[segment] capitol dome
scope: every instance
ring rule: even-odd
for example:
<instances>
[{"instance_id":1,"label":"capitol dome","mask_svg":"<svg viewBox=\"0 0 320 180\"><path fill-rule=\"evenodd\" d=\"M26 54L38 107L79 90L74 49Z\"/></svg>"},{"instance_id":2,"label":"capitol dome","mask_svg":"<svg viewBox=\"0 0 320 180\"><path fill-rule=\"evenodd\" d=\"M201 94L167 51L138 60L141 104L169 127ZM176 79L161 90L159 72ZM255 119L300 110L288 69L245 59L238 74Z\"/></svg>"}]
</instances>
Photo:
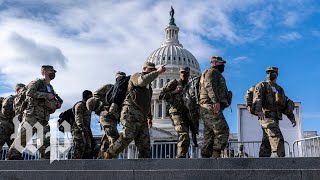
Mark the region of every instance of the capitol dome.
<instances>
[{"instance_id":1,"label":"capitol dome","mask_svg":"<svg viewBox=\"0 0 320 180\"><path fill-rule=\"evenodd\" d=\"M179 29L174 22L174 18L172 17L170 22L168 26L166 27L165 31L166 33L165 40L162 44L161 47L152 52L146 60L146 61L151 62L152 62L157 66L164 64L168 64L165 66L170 69L170 67L175 69L172 70L177 70L181 67L189 67L191 70L191 75L201 75L197 73L201 72L200 71L200 67L198 62L196 58L187 50L183 48L182 44L179 43L178 36Z\"/></svg>"},{"instance_id":2,"label":"capitol dome","mask_svg":"<svg viewBox=\"0 0 320 180\"><path fill-rule=\"evenodd\" d=\"M176 26L174 17L174 10L172 9L170 13L171 18L169 25L165 29L165 39L160 48L156 49L150 54L146 60L147 62L151 62L155 64L157 68L161 65L166 64L166 72L160 75L156 80L152 82L153 93L152 100L153 126L174 134L176 133L169 116L167 104L164 100L159 100L159 96L161 88L167 83L171 80L175 79L179 79L180 75L179 71L181 67L190 67L190 77L200 76L201 73L199 64L196 58L187 50L183 48L182 44L180 44L178 37L179 28Z\"/></svg>"}]
</instances>

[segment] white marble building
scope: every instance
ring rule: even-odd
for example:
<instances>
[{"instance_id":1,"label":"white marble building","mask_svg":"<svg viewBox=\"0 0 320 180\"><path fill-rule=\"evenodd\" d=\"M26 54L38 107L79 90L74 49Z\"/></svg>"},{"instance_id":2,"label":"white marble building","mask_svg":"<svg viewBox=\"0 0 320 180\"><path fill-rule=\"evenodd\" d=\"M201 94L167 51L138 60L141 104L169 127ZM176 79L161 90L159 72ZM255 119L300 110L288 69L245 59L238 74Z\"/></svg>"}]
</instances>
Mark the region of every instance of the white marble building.
<instances>
[{"instance_id":1,"label":"white marble building","mask_svg":"<svg viewBox=\"0 0 320 180\"><path fill-rule=\"evenodd\" d=\"M154 93L152 99L152 109L154 116L154 127L151 135L153 139L176 139L175 135L175 131L173 127L167 111L167 105L165 101L158 99L161 88L168 82L173 79L179 79L179 71L180 67L188 67L191 69L190 76L200 76L201 72L199 64L197 60L188 50L184 49L178 38L179 27L175 25L174 19L172 13L171 18L169 25L165 29L165 39L160 48L157 49L150 54L146 61L155 63L157 68L161 65L166 64L167 71L159 76L152 84ZM173 134L172 138L167 136Z\"/></svg>"}]
</instances>

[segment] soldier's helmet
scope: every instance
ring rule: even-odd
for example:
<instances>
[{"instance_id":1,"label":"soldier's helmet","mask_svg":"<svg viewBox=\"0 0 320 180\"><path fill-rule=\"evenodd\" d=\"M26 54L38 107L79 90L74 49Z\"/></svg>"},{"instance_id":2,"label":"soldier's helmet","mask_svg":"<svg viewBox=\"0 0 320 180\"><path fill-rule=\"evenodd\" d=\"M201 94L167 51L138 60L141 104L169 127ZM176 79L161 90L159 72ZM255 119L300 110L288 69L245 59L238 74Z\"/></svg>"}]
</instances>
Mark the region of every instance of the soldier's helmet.
<instances>
[{"instance_id":1,"label":"soldier's helmet","mask_svg":"<svg viewBox=\"0 0 320 180\"><path fill-rule=\"evenodd\" d=\"M223 57L217 56L212 56L210 60L210 62L219 62L226 63L226 61L221 58Z\"/></svg>"},{"instance_id":2,"label":"soldier's helmet","mask_svg":"<svg viewBox=\"0 0 320 180\"><path fill-rule=\"evenodd\" d=\"M25 87L25 84L19 83L15 85L17 86L15 88L16 90L21 88Z\"/></svg>"},{"instance_id":3,"label":"soldier's helmet","mask_svg":"<svg viewBox=\"0 0 320 180\"><path fill-rule=\"evenodd\" d=\"M155 64L151 62L145 62L144 67L145 67L156 70Z\"/></svg>"},{"instance_id":4,"label":"soldier's helmet","mask_svg":"<svg viewBox=\"0 0 320 180\"><path fill-rule=\"evenodd\" d=\"M189 73L190 72L190 68L188 67L181 67L180 69L180 73L183 72Z\"/></svg>"},{"instance_id":5,"label":"soldier's helmet","mask_svg":"<svg viewBox=\"0 0 320 180\"><path fill-rule=\"evenodd\" d=\"M89 111L91 111L91 112L96 110L99 104L99 100L97 98L93 97L89 98L86 102L86 106Z\"/></svg>"},{"instance_id":6,"label":"soldier's helmet","mask_svg":"<svg viewBox=\"0 0 320 180\"><path fill-rule=\"evenodd\" d=\"M121 76L126 76L126 73L124 72L118 71L116 74L116 78L117 78Z\"/></svg>"},{"instance_id":7,"label":"soldier's helmet","mask_svg":"<svg viewBox=\"0 0 320 180\"><path fill-rule=\"evenodd\" d=\"M273 71L277 73L278 73L278 68L274 66L269 66L266 70L266 72Z\"/></svg>"}]
</instances>

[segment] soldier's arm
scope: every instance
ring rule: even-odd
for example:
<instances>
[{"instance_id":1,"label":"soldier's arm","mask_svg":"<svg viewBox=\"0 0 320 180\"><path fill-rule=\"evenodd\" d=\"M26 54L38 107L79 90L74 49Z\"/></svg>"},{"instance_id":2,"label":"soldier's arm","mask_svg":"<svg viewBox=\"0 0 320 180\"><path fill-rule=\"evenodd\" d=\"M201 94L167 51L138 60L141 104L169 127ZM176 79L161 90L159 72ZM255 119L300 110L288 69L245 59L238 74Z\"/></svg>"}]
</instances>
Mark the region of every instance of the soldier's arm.
<instances>
[{"instance_id":1,"label":"soldier's arm","mask_svg":"<svg viewBox=\"0 0 320 180\"><path fill-rule=\"evenodd\" d=\"M205 88L207 89L208 95L213 103L219 103L220 101L218 94L218 80L216 79L218 74L214 71L210 71L208 72L207 72L205 77L204 78Z\"/></svg>"},{"instance_id":2,"label":"soldier's arm","mask_svg":"<svg viewBox=\"0 0 320 180\"><path fill-rule=\"evenodd\" d=\"M254 105L255 103L255 108L256 112L262 112L262 108L264 97L263 99L265 91L264 90L265 88L263 83L262 82L257 85L256 85L254 93L253 102Z\"/></svg>"},{"instance_id":3,"label":"soldier's arm","mask_svg":"<svg viewBox=\"0 0 320 180\"><path fill-rule=\"evenodd\" d=\"M157 78L159 74L157 71L154 71L147 74L143 75L142 74L138 74L138 73L133 75L130 80L134 86L143 87L147 86L149 84Z\"/></svg>"},{"instance_id":4,"label":"soldier's arm","mask_svg":"<svg viewBox=\"0 0 320 180\"><path fill-rule=\"evenodd\" d=\"M5 116L10 117L10 116L14 116L14 113L13 104L15 96L9 96L5 98L2 105L3 105L2 108L2 112Z\"/></svg>"},{"instance_id":5,"label":"soldier's arm","mask_svg":"<svg viewBox=\"0 0 320 180\"><path fill-rule=\"evenodd\" d=\"M161 90L159 97L159 100L170 99L172 96L172 91L175 90L176 86L177 88L177 80L173 79L175 80L172 80L165 85Z\"/></svg>"},{"instance_id":6,"label":"soldier's arm","mask_svg":"<svg viewBox=\"0 0 320 180\"><path fill-rule=\"evenodd\" d=\"M37 81L32 81L28 86L28 88L26 92L26 95L33 98L40 99L48 99L49 93L45 92L42 92L37 90L40 85L40 84L42 80L35 80Z\"/></svg>"},{"instance_id":7,"label":"soldier's arm","mask_svg":"<svg viewBox=\"0 0 320 180\"><path fill-rule=\"evenodd\" d=\"M294 103L293 102L293 101L288 98L285 94L284 90L280 87L282 92L283 92L284 96L286 100L286 104L285 111L282 112L288 117L288 119L293 123L297 122L295 120L295 116L293 112L294 108ZM293 107L291 107L292 109L292 111L286 111L288 107L289 106L290 106L290 105L293 106ZM288 105L290 104L289 103L290 100L292 104Z\"/></svg>"},{"instance_id":8,"label":"soldier's arm","mask_svg":"<svg viewBox=\"0 0 320 180\"><path fill-rule=\"evenodd\" d=\"M84 126L84 119L83 119L84 117L83 116L85 108L83 104L84 103L78 103L75 105L74 112L75 118L75 122L77 126L78 127L79 127L81 131L83 131L85 127Z\"/></svg>"},{"instance_id":9,"label":"soldier's arm","mask_svg":"<svg viewBox=\"0 0 320 180\"><path fill-rule=\"evenodd\" d=\"M112 85L111 84L107 84L103 86L99 88L99 89L94 92L93 97L94 97L100 100L104 100L105 98L106 93L112 88Z\"/></svg>"}]
</instances>

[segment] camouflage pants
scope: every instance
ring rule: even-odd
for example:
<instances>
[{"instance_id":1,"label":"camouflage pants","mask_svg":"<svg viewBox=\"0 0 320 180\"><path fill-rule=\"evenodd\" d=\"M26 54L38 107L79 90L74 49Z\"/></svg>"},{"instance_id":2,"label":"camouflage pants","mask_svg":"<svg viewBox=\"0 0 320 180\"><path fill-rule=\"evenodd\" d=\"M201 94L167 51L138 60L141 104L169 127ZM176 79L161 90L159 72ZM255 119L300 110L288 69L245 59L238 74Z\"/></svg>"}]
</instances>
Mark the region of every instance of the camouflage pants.
<instances>
[{"instance_id":1,"label":"camouflage pants","mask_svg":"<svg viewBox=\"0 0 320 180\"><path fill-rule=\"evenodd\" d=\"M190 144L189 129L188 125L185 121L183 115L180 113L171 113L170 116L176 131L178 135L177 152L177 158L185 158L187 153L188 153L188 149Z\"/></svg>"},{"instance_id":2,"label":"camouflage pants","mask_svg":"<svg viewBox=\"0 0 320 180\"><path fill-rule=\"evenodd\" d=\"M145 115L137 108L138 107L125 105L122 109L121 116L121 122L123 126L122 133L116 142L108 148L107 153L109 157L117 157L120 152L122 152L134 139L135 145L136 145L139 152L138 157L139 158L150 158L150 137L149 132L146 115Z\"/></svg>"},{"instance_id":3,"label":"camouflage pants","mask_svg":"<svg viewBox=\"0 0 320 180\"><path fill-rule=\"evenodd\" d=\"M18 133L16 138L12 144L8 152L7 159L10 160L21 159L21 151L24 149L20 149L20 148L26 147L26 143L30 140L32 136L27 139L26 134L28 133L32 133L33 136L37 131L38 139L43 143L41 147L39 149L41 155L41 159L50 159L50 151L46 152L46 148L50 146L50 136L45 137L47 133L50 132L50 127L48 123L49 116L41 119L38 118L29 114L29 115L25 116L22 122L20 131ZM40 123L37 125L41 125L43 129L43 137L39 137L39 133L35 127L36 123ZM28 132L30 130L28 129L24 128L29 126L32 127L32 132Z\"/></svg>"},{"instance_id":4,"label":"camouflage pants","mask_svg":"<svg viewBox=\"0 0 320 180\"><path fill-rule=\"evenodd\" d=\"M118 122L116 119L112 118L110 118L110 116L108 113L108 111L102 111L100 114L100 124L104 131L104 133L101 140L101 145L100 150L102 151L106 151L109 147L110 146L115 143L115 142L119 137L119 133L117 127Z\"/></svg>"},{"instance_id":5,"label":"camouflage pants","mask_svg":"<svg viewBox=\"0 0 320 180\"><path fill-rule=\"evenodd\" d=\"M279 127L279 122L278 120L270 119L266 119L264 120L259 120L261 126L263 131L262 143L261 144L259 153L259 157L270 157L271 153L275 153L278 157L285 157L284 139L283 136Z\"/></svg>"},{"instance_id":6,"label":"camouflage pants","mask_svg":"<svg viewBox=\"0 0 320 180\"><path fill-rule=\"evenodd\" d=\"M12 122L4 121L0 121L0 150L1 150L4 144L7 143L8 147L10 147L13 141L11 138L11 136L14 132L14 126Z\"/></svg>"},{"instance_id":7,"label":"camouflage pants","mask_svg":"<svg viewBox=\"0 0 320 180\"><path fill-rule=\"evenodd\" d=\"M74 147L74 152L73 159L92 159L92 152L91 141L91 137L88 135L84 137L82 136L82 132L81 132L78 130L73 130L72 132Z\"/></svg>"},{"instance_id":8,"label":"camouflage pants","mask_svg":"<svg viewBox=\"0 0 320 180\"><path fill-rule=\"evenodd\" d=\"M213 157L216 158L220 157L222 149L223 150L224 150L228 143L229 133L229 127L224 116L222 112L221 112L217 114L213 114L213 110L212 105L206 104L202 105L201 104L200 110L201 116L204 122L204 143L201 152L202 157L207 158Z\"/></svg>"}]
</instances>

